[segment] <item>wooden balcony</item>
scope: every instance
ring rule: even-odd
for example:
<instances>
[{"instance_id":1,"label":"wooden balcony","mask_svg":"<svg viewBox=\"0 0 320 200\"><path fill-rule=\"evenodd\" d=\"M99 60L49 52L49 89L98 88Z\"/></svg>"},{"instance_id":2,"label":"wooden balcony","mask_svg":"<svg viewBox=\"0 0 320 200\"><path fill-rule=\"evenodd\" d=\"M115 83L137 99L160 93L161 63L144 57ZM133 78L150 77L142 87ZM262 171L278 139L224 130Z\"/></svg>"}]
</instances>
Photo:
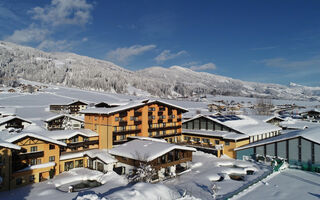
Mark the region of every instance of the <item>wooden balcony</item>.
<instances>
[{"instance_id":1,"label":"wooden balcony","mask_svg":"<svg viewBox=\"0 0 320 200\"><path fill-rule=\"evenodd\" d=\"M143 123L140 121L134 121L134 125L141 125Z\"/></svg>"},{"instance_id":2,"label":"wooden balcony","mask_svg":"<svg viewBox=\"0 0 320 200\"><path fill-rule=\"evenodd\" d=\"M77 148L82 147L88 145L92 145L99 144L99 140L93 140L89 141L85 141L72 143L68 143L67 146L69 148Z\"/></svg>"},{"instance_id":3,"label":"wooden balcony","mask_svg":"<svg viewBox=\"0 0 320 200\"><path fill-rule=\"evenodd\" d=\"M173 126L161 127L155 127L149 128L149 131L159 131L164 130L177 129L181 128L181 125L175 125L177 126Z\"/></svg>"},{"instance_id":4,"label":"wooden balcony","mask_svg":"<svg viewBox=\"0 0 320 200\"><path fill-rule=\"evenodd\" d=\"M16 157L17 155L16 159L21 160L35 159L36 158L43 157L44 155L44 151L35 151L37 152L32 152L17 154Z\"/></svg>"},{"instance_id":5,"label":"wooden balcony","mask_svg":"<svg viewBox=\"0 0 320 200\"><path fill-rule=\"evenodd\" d=\"M127 126L127 121L120 121L119 124L119 126Z\"/></svg>"},{"instance_id":6,"label":"wooden balcony","mask_svg":"<svg viewBox=\"0 0 320 200\"><path fill-rule=\"evenodd\" d=\"M113 131L113 135L118 135L131 134L135 134L141 132L141 129L135 129L133 130L121 130Z\"/></svg>"}]
</instances>

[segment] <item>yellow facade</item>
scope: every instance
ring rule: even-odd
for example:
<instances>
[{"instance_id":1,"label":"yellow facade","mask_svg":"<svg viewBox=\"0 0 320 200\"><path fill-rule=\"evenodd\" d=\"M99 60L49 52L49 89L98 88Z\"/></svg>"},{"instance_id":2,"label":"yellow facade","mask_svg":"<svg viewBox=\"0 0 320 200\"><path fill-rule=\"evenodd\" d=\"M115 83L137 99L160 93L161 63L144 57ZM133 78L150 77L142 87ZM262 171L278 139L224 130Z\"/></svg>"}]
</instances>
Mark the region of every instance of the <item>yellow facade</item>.
<instances>
[{"instance_id":1,"label":"yellow facade","mask_svg":"<svg viewBox=\"0 0 320 200\"><path fill-rule=\"evenodd\" d=\"M227 140L220 137L210 137L199 135L194 135L182 133L182 143L184 143L196 146L208 148L215 148L216 145L220 145L223 147L222 151L218 150L217 153L217 157L219 157L223 155L224 154L232 158L236 158L236 152L233 150L236 148L244 145L249 144L249 139L237 140L239 141L231 140ZM207 142L202 142L204 141L209 141Z\"/></svg>"},{"instance_id":2,"label":"yellow facade","mask_svg":"<svg viewBox=\"0 0 320 200\"><path fill-rule=\"evenodd\" d=\"M174 107L170 107L165 104L155 102L148 104L141 105L126 110L122 110L112 114L90 113L85 113L85 129L89 129L98 133L99 135L99 149L109 149L113 147L113 145L126 141L127 136L137 136L161 138L165 139L169 142L180 142L182 121L181 119L182 115L180 110Z\"/></svg>"}]
</instances>

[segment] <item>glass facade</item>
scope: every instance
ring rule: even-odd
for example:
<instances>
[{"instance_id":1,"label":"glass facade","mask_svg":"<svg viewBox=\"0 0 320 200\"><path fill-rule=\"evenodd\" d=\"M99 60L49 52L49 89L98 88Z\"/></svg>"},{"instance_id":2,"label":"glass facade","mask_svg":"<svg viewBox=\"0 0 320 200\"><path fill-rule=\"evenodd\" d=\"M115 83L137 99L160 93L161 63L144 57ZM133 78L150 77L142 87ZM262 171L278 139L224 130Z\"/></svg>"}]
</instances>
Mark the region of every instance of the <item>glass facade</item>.
<instances>
[{"instance_id":1,"label":"glass facade","mask_svg":"<svg viewBox=\"0 0 320 200\"><path fill-rule=\"evenodd\" d=\"M266 154L269 156L275 156L275 144L274 143L266 145Z\"/></svg>"},{"instance_id":2,"label":"glass facade","mask_svg":"<svg viewBox=\"0 0 320 200\"><path fill-rule=\"evenodd\" d=\"M286 141L282 141L284 142L277 142L277 157L284 158L286 159L287 158L286 145Z\"/></svg>"}]
</instances>

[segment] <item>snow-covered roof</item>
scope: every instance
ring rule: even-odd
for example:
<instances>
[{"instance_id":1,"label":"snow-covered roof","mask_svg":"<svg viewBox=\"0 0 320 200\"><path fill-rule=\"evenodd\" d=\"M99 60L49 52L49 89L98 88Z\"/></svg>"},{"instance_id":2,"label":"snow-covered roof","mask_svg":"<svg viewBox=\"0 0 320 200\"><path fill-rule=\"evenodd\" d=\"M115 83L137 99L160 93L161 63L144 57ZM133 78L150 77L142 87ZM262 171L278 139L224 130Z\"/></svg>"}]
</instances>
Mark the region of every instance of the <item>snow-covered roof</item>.
<instances>
[{"instance_id":1,"label":"snow-covered roof","mask_svg":"<svg viewBox=\"0 0 320 200\"><path fill-rule=\"evenodd\" d=\"M251 118L251 117L243 115L232 115L230 118L229 115L213 116L212 116L199 115L191 119L184 121L184 123L201 117L204 117L216 123L221 124L237 132L238 132L251 136L275 131L279 131L282 129L278 127L260 120Z\"/></svg>"},{"instance_id":2,"label":"snow-covered roof","mask_svg":"<svg viewBox=\"0 0 320 200\"><path fill-rule=\"evenodd\" d=\"M91 150L85 151L84 154L85 155L91 158L97 158L106 164L113 163L117 162L117 160L107 152L109 151L105 149L93 149Z\"/></svg>"},{"instance_id":3,"label":"snow-covered roof","mask_svg":"<svg viewBox=\"0 0 320 200\"><path fill-rule=\"evenodd\" d=\"M19 170L14 173L27 171L31 170L44 168L51 167L55 166L57 164L54 162L47 162L49 163L45 163L36 165L32 165L20 170Z\"/></svg>"},{"instance_id":4,"label":"snow-covered roof","mask_svg":"<svg viewBox=\"0 0 320 200\"><path fill-rule=\"evenodd\" d=\"M62 160L66 160L75 158L79 158L84 156L84 151L80 151L82 152L73 152L62 154L60 157L60 161Z\"/></svg>"},{"instance_id":5,"label":"snow-covered roof","mask_svg":"<svg viewBox=\"0 0 320 200\"><path fill-rule=\"evenodd\" d=\"M287 119L279 124L282 127L288 129L293 129L302 130L307 128L318 127L320 126L320 124L318 123L317 123L306 121L301 120L297 119L293 119L289 118Z\"/></svg>"},{"instance_id":6,"label":"snow-covered roof","mask_svg":"<svg viewBox=\"0 0 320 200\"><path fill-rule=\"evenodd\" d=\"M58 114L60 115L55 115L44 120L44 122L49 122L56 119L63 117L68 117L77 121L84 122L84 117L78 116L74 116L66 114Z\"/></svg>"},{"instance_id":7,"label":"snow-covered roof","mask_svg":"<svg viewBox=\"0 0 320 200\"><path fill-rule=\"evenodd\" d=\"M22 132L20 133L2 133L0 134L0 138L8 142L12 142L11 143L23 138L27 137L31 137L35 138L52 143L62 146L68 146L65 143L58 141L54 139L53 139L41 134L31 133Z\"/></svg>"},{"instance_id":8,"label":"snow-covered roof","mask_svg":"<svg viewBox=\"0 0 320 200\"><path fill-rule=\"evenodd\" d=\"M153 138L149 137L135 136L129 136L126 138L131 139L136 139L143 140L152 141L159 142L163 142L167 143L168 142L164 139Z\"/></svg>"},{"instance_id":9,"label":"snow-covered roof","mask_svg":"<svg viewBox=\"0 0 320 200\"><path fill-rule=\"evenodd\" d=\"M67 101L69 102L65 101L64 103L56 103L51 105L70 105L75 103L78 102L88 105L89 103L89 102L81 100L74 100L72 101Z\"/></svg>"},{"instance_id":10,"label":"snow-covered roof","mask_svg":"<svg viewBox=\"0 0 320 200\"><path fill-rule=\"evenodd\" d=\"M184 111L184 112L188 112L188 110L179 106L169 103L165 102L161 100L153 100L145 103L141 101L137 101L129 102L128 104L116 107L108 108L91 108L81 111L81 113L86 113L105 114L111 114L116 113L122 111L128 110L133 108L142 106L155 103L161 103L166 105L171 106Z\"/></svg>"},{"instance_id":11,"label":"snow-covered roof","mask_svg":"<svg viewBox=\"0 0 320 200\"><path fill-rule=\"evenodd\" d=\"M6 116L8 117L0 118L0 125L7 123L7 122L12 120L15 119L19 119L23 121L31 124L32 122L23 118L22 118L18 116Z\"/></svg>"},{"instance_id":12,"label":"snow-covered roof","mask_svg":"<svg viewBox=\"0 0 320 200\"><path fill-rule=\"evenodd\" d=\"M196 135L201 136L205 136L220 137L224 139L235 140L235 141L237 140L246 139L250 137L248 135L232 132L225 131L221 131L203 130L185 129L182 130L183 133L187 133Z\"/></svg>"},{"instance_id":13,"label":"snow-covered roof","mask_svg":"<svg viewBox=\"0 0 320 200\"><path fill-rule=\"evenodd\" d=\"M23 129L22 132L26 132L37 133L43 133L47 131L47 130L42 127L37 125L33 123L33 124L30 125Z\"/></svg>"},{"instance_id":14,"label":"snow-covered roof","mask_svg":"<svg viewBox=\"0 0 320 200\"><path fill-rule=\"evenodd\" d=\"M10 148L11 149L19 150L22 148L20 146L7 142L1 139L0 140L0 147Z\"/></svg>"},{"instance_id":15,"label":"snow-covered roof","mask_svg":"<svg viewBox=\"0 0 320 200\"><path fill-rule=\"evenodd\" d=\"M80 129L78 130L58 130L48 131L45 133L44 134L49 137L56 140L64 139L68 139L73 137L77 135L79 135L87 137L92 137L99 136L99 134L89 129Z\"/></svg>"},{"instance_id":16,"label":"snow-covered roof","mask_svg":"<svg viewBox=\"0 0 320 200\"><path fill-rule=\"evenodd\" d=\"M274 115L250 115L251 118L260 120L265 122L269 122L268 121L273 119L277 119L281 121L284 121L284 119L278 116Z\"/></svg>"},{"instance_id":17,"label":"snow-covered roof","mask_svg":"<svg viewBox=\"0 0 320 200\"><path fill-rule=\"evenodd\" d=\"M196 151L196 149L194 148L177 145L168 143L152 141L144 140L139 140L137 139L123 144L115 147L109 150L109 154L124 157L136 160L149 162L175 149L190 151Z\"/></svg>"},{"instance_id":18,"label":"snow-covered roof","mask_svg":"<svg viewBox=\"0 0 320 200\"><path fill-rule=\"evenodd\" d=\"M298 137L301 137L312 141L316 143L320 144L320 127L316 127L312 128L303 130L299 130L291 131L285 134L280 135L266 139L256 142L240 147L239 147L234 150L239 150L246 149L251 147L258 146L262 145L276 142L290 139Z\"/></svg>"}]
</instances>

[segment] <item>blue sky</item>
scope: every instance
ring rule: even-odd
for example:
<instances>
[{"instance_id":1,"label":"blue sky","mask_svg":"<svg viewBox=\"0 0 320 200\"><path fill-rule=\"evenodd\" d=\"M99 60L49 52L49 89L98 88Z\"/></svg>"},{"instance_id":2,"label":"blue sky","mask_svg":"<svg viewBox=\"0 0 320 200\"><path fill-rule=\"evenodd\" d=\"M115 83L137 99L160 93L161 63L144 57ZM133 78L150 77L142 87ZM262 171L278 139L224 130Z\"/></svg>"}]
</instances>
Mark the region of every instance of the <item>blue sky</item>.
<instances>
[{"instance_id":1,"label":"blue sky","mask_svg":"<svg viewBox=\"0 0 320 200\"><path fill-rule=\"evenodd\" d=\"M320 86L320 1L314 0L305 1L283 0L232 1L204 0L199 1L193 0L126 0L98 0L94 1L86 0L45 0L41 1L27 0L5 0L0 2L0 39L38 48L47 51L65 51L111 61L130 70L137 70L153 66L169 67L175 65L248 81L287 84L291 82L312 86Z\"/></svg>"}]
</instances>

